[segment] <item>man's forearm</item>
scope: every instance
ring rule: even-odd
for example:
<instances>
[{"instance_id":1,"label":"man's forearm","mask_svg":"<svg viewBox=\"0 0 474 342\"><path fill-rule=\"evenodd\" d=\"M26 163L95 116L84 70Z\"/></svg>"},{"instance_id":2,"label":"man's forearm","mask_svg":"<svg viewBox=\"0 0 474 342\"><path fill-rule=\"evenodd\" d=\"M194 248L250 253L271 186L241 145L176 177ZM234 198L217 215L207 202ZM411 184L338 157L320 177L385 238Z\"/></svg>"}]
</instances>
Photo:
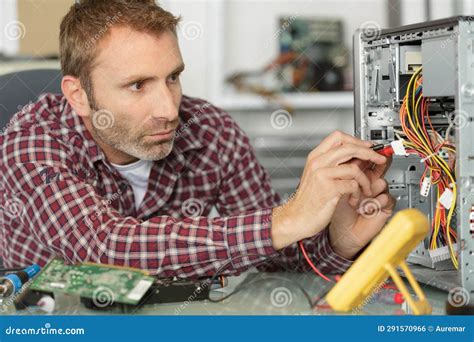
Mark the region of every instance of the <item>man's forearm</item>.
<instances>
[{"instance_id":1,"label":"man's forearm","mask_svg":"<svg viewBox=\"0 0 474 342\"><path fill-rule=\"evenodd\" d=\"M299 229L297 218L297 213L292 211L292 207L287 204L281 206L275 207L272 212L272 228L271 228L273 247L278 250L279 250L288 246L298 241L306 238L305 234L303 229Z\"/></svg>"},{"instance_id":2,"label":"man's forearm","mask_svg":"<svg viewBox=\"0 0 474 342\"><path fill-rule=\"evenodd\" d=\"M345 258L337 254L332 247L329 241L328 230L324 229L321 233L314 237L303 240L303 245L313 264L324 274L339 274L343 273L352 265L353 261ZM312 268L304 259L297 243L293 244L284 248L279 251L279 255L262 264L257 267L260 271L273 272L281 271L300 272L312 272Z\"/></svg>"}]
</instances>

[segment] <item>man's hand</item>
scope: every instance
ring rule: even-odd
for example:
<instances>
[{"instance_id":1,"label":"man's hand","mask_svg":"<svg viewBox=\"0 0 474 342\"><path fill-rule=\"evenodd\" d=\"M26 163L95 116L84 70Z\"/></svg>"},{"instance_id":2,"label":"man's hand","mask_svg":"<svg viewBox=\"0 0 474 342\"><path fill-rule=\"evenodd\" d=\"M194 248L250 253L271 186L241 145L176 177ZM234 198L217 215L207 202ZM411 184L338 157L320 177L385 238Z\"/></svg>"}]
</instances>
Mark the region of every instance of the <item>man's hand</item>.
<instances>
[{"instance_id":1,"label":"man's hand","mask_svg":"<svg viewBox=\"0 0 474 342\"><path fill-rule=\"evenodd\" d=\"M303 173L298 190L287 203L273 210L272 221L272 239L274 248L280 249L302 239L314 236L328 226L341 199L346 196L353 198L355 202L359 202L362 196L369 197L373 196L373 190L370 180L366 174L360 170L360 166L348 161L357 160L377 165L383 165L387 162L386 158L371 149L372 144L340 132L335 132L322 141L320 145L309 154Z\"/></svg>"},{"instance_id":2,"label":"man's hand","mask_svg":"<svg viewBox=\"0 0 474 342\"><path fill-rule=\"evenodd\" d=\"M329 228L329 235L331 244L337 254L346 258L351 259L378 234L387 221L391 217L395 204L395 200L388 192L388 187L387 183L383 178L391 163L391 158L386 163L373 166L364 161L356 160L349 162L358 166L363 173L370 179L373 196L360 199L356 199L350 196L344 196L339 202L331 221Z\"/></svg>"}]
</instances>

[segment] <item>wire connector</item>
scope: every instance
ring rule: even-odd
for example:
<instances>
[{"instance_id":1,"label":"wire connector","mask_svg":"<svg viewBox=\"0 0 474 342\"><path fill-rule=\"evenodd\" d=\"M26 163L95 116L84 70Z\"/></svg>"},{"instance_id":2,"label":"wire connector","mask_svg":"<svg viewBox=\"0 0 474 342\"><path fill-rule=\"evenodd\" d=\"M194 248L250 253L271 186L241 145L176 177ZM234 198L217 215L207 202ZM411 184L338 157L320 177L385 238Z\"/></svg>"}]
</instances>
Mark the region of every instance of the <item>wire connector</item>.
<instances>
[{"instance_id":1,"label":"wire connector","mask_svg":"<svg viewBox=\"0 0 474 342\"><path fill-rule=\"evenodd\" d=\"M378 144L373 146L372 145L372 149L378 153L382 155L387 157L391 157L394 153L393 149L390 145Z\"/></svg>"},{"instance_id":2,"label":"wire connector","mask_svg":"<svg viewBox=\"0 0 474 342\"><path fill-rule=\"evenodd\" d=\"M441 195L439 199L439 203L444 207L449 210L451 208L453 200L453 191L448 188L446 188L442 195Z\"/></svg>"},{"instance_id":3,"label":"wire connector","mask_svg":"<svg viewBox=\"0 0 474 342\"><path fill-rule=\"evenodd\" d=\"M404 140L402 139L400 140L395 140L390 143L390 144L393 149L395 155L404 156L408 156L408 154L404 146Z\"/></svg>"},{"instance_id":4,"label":"wire connector","mask_svg":"<svg viewBox=\"0 0 474 342\"><path fill-rule=\"evenodd\" d=\"M424 178L421 186L420 193L421 196L427 198L429 194L431 185L431 178L428 176Z\"/></svg>"},{"instance_id":5,"label":"wire connector","mask_svg":"<svg viewBox=\"0 0 474 342\"><path fill-rule=\"evenodd\" d=\"M450 252L449 246L445 246L431 250L429 250L429 254L433 262L441 262L441 261L449 259L451 257ZM458 244L454 242L453 246L453 250L456 252L458 249Z\"/></svg>"}]
</instances>

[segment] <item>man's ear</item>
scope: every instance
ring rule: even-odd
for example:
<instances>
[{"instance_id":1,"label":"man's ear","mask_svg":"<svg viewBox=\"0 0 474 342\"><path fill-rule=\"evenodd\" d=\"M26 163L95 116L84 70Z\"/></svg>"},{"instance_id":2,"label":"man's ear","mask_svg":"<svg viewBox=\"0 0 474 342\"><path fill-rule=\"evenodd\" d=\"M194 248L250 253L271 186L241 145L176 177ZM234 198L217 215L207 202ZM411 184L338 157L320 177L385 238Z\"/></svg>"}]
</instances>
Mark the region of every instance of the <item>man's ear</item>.
<instances>
[{"instance_id":1,"label":"man's ear","mask_svg":"<svg viewBox=\"0 0 474 342\"><path fill-rule=\"evenodd\" d=\"M69 103L78 115L82 117L89 117L91 113L89 102L86 93L82 87L79 79L73 76L66 75L62 78L61 87L63 93Z\"/></svg>"}]
</instances>

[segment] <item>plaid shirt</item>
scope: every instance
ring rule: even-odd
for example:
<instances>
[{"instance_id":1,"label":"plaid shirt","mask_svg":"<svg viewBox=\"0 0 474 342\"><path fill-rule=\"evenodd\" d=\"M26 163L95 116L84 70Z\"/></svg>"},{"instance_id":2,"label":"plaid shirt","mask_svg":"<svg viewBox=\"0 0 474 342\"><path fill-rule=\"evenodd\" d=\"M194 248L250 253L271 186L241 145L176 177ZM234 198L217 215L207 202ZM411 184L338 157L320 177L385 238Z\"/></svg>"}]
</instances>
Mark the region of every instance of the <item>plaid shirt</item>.
<instances>
[{"instance_id":1,"label":"plaid shirt","mask_svg":"<svg viewBox=\"0 0 474 342\"><path fill-rule=\"evenodd\" d=\"M309 270L294 244L278 252L272 247L271 232L272 208L279 205L280 199L271 187L268 175L259 163L246 135L227 113L202 100L184 96L180 108L180 125L176 131L174 147L169 156L153 164L145 197L140 207L135 209L132 188L109 162L84 125L81 119L62 95L44 94L38 101L16 114L0 137L1 155L0 176L0 254L6 267L17 267L34 263L44 266L53 256L59 256L70 262L86 261L135 267L147 270L161 277L197 277L210 276L228 261L233 260L224 273L234 275L258 264L261 270ZM352 263L334 253L329 243L327 229L317 236L305 241L306 249L323 272L344 272ZM209 217L213 206L217 209L219 217ZM255 254L273 258L271 262Z\"/></svg>"}]
</instances>

